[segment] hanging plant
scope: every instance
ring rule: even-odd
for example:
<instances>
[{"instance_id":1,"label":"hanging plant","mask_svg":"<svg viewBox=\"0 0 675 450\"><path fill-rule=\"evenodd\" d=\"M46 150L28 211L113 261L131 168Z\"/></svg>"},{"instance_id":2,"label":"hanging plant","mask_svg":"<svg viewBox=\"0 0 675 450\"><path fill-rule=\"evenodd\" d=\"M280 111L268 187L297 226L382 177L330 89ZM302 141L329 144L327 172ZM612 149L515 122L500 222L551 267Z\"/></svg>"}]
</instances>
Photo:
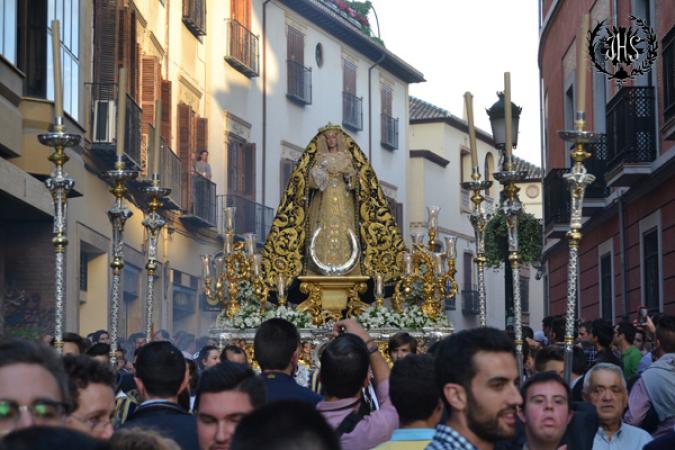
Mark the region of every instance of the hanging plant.
<instances>
[{"instance_id":1,"label":"hanging plant","mask_svg":"<svg viewBox=\"0 0 675 450\"><path fill-rule=\"evenodd\" d=\"M498 211L486 226L485 235L485 246L487 263L488 267L498 268L508 259L508 234L505 215L502 211ZM540 221L531 214L522 212L518 217L518 236L520 257L523 264L529 264L540 261L542 248L542 229Z\"/></svg>"}]
</instances>

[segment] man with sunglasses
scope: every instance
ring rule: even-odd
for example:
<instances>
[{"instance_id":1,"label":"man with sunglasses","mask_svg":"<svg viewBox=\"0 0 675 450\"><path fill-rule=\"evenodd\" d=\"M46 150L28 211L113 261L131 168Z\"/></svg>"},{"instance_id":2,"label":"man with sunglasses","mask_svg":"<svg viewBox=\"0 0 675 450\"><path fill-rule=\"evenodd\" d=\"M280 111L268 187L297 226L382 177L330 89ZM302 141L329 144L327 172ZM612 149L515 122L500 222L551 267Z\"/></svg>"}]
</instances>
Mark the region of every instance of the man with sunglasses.
<instances>
[{"instance_id":1,"label":"man with sunglasses","mask_svg":"<svg viewBox=\"0 0 675 450\"><path fill-rule=\"evenodd\" d=\"M0 341L0 437L14 430L37 425L47 425L60 426L64 424L64 417L70 406L70 398L67 385L67 378L60 360L52 349L35 343L17 340Z\"/></svg>"},{"instance_id":2,"label":"man with sunglasses","mask_svg":"<svg viewBox=\"0 0 675 450\"><path fill-rule=\"evenodd\" d=\"M112 419L114 411L114 388L115 376L109 368L98 360L86 355L75 356L71 355L66 355L63 360L69 380L69 388L73 406L72 411L67 417L65 422L68 427L84 433L99 439L109 439L113 433Z\"/></svg>"}]
</instances>

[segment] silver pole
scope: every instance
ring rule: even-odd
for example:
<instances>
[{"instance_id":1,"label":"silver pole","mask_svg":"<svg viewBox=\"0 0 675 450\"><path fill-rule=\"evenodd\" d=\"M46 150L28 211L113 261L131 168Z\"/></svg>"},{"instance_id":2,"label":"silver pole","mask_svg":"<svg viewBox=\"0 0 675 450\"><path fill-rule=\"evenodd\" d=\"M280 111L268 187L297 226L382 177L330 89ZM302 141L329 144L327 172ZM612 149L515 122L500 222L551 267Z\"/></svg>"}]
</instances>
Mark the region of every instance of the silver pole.
<instances>
[{"instance_id":1,"label":"silver pole","mask_svg":"<svg viewBox=\"0 0 675 450\"><path fill-rule=\"evenodd\" d=\"M80 135L66 133L62 117L57 117L54 126L54 131L38 135L39 143L54 148L53 152L48 158L54 165L54 170L45 183L52 196L54 207L53 237L52 242L55 249L55 315L54 332L55 348L59 354L63 354L64 304L65 289L64 270L65 263L64 256L68 242L67 235L67 210L68 194L73 187L75 182L64 170L64 165L69 159L65 152L65 148L78 145L81 139Z\"/></svg>"},{"instance_id":2,"label":"silver pole","mask_svg":"<svg viewBox=\"0 0 675 450\"><path fill-rule=\"evenodd\" d=\"M115 368L117 359L116 355L118 338L120 291L121 274L123 269L124 263L123 251L124 247L123 232L126 220L132 216L132 212L124 205L123 201L126 190L125 183L129 180L138 177L138 171L128 170L125 169L125 164L120 157L115 164L115 169L107 172L107 176L114 181L115 185L110 190L115 197L112 207L108 211L108 217L111 224L113 233L112 238L112 260L110 265L112 272L110 337L111 343L110 358L111 366Z\"/></svg>"},{"instance_id":3,"label":"silver pole","mask_svg":"<svg viewBox=\"0 0 675 450\"><path fill-rule=\"evenodd\" d=\"M564 344L565 365L564 378L568 384L571 380L573 353L575 317L577 290L578 250L582 235L581 231L583 202L586 187L595 181L595 176L588 174L583 162L592 155L585 150L584 145L595 142L599 139L599 135L592 132L584 131L585 124L584 113L579 111L576 114L575 131L560 131L559 136L566 141L573 141L574 147L571 156L575 163L570 172L564 175L569 185L571 200L570 229L566 235L569 242L568 281L566 311L566 320Z\"/></svg>"},{"instance_id":4,"label":"silver pole","mask_svg":"<svg viewBox=\"0 0 675 450\"><path fill-rule=\"evenodd\" d=\"M169 195L172 190L160 187L158 174L154 174L151 185L143 190L150 199L148 206L148 213L145 218L143 224L147 231L148 247L148 256L145 268L147 272L146 313L146 334L148 341L152 338L153 324L154 278L158 267L157 250L158 237L161 230L166 223L158 211L162 204L162 199Z\"/></svg>"}]
</instances>

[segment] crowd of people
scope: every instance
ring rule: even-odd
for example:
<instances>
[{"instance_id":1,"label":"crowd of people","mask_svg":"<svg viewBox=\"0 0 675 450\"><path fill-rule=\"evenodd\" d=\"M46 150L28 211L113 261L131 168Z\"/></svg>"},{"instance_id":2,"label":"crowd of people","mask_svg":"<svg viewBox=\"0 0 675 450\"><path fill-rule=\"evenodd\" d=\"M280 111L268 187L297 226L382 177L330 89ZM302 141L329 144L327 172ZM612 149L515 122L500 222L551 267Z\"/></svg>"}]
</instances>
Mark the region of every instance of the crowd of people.
<instances>
[{"instance_id":1,"label":"crowd of people","mask_svg":"<svg viewBox=\"0 0 675 450\"><path fill-rule=\"evenodd\" d=\"M572 355L571 380L565 383L564 319L547 316L539 332L523 327L522 377L519 370L512 329L478 328L460 331L425 347L405 331L392 335L385 352L359 323L350 319L334 324L334 338L315 349L302 341L294 324L279 318L266 321L257 330L251 350L244 341L232 342L222 348L203 338L197 348L181 349L168 333L162 330L150 338L135 333L115 355L117 362L111 367L109 334L103 329L84 338L70 332L64 336L63 356L58 355L48 335L39 342L11 339L0 341L0 450L46 449L155 450L350 450L459 449L596 450L675 449L675 317L660 314L640 324L624 322L615 325L601 320L579 323ZM318 358L317 368L305 363L313 357Z\"/></svg>"}]
</instances>

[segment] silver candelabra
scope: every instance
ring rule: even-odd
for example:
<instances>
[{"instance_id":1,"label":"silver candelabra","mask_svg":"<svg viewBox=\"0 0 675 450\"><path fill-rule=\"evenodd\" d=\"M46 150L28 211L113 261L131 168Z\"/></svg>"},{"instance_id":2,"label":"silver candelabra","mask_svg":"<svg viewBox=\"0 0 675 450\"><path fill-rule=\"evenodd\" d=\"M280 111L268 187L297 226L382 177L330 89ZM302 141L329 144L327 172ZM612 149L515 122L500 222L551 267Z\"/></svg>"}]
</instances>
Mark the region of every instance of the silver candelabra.
<instances>
[{"instance_id":1,"label":"silver candelabra","mask_svg":"<svg viewBox=\"0 0 675 450\"><path fill-rule=\"evenodd\" d=\"M145 268L147 272L146 313L146 335L148 340L152 338L154 291L154 279L158 267L157 248L158 238L160 233L166 222L158 212L162 205L163 199L169 195L172 190L160 186L160 179L158 174L154 174L151 185L143 189L149 199L148 208L148 212L143 222L147 232L147 248L148 256Z\"/></svg>"},{"instance_id":2,"label":"silver candelabra","mask_svg":"<svg viewBox=\"0 0 675 450\"><path fill-rule=\"evenodd\" d=\"M60 354L63 352L64 304L64 267L65 263L64 259L66 247L68 243L67 234L67 212L68 194L72 189L75 182L64 170L64 165L69 159L65 152L65 148L77 146L81 139L81 135L66 133L62 116L57 116L53 127L54 131L38 135L39 143L53 148L53 152L48 158L54 165L54 169L50 176L45 182L53 198L54 208L53 238L52 243L55 249L55 314L54 333L55 347Z\"/></svg>"},{"instance_id":3,"label":"silver candelabra","mask_svg":"<svg viewBox=\"0 0 675 450\"><path fill-rule=\"evenodd\" d=\"M485 247L485 228L491 217L492 216L483 209L482 204L485 199L481 194L482 191L491 187L492 181L480 181L480 174L477 167L473 169L472 180L461 183L462 188L473 191L473 195L471 199L473 206L470 220L473 228L476 241L476 257L473 259L477 267L477 276L479 300L479 319L481 328L487 326L487 304L485 280L485 266L486 262Z\"/></svg>"},{"instance_id":4,"label":"silver candelabra","mask_svg":"<svg viewBox=\"0 0 675 450\"><path fill-rule=\"evenodd\" d=\"M508 236L509 260L512 271L512 286L514 310L514 329L517 363L519 378L522 381L523 371L523 348L522 325L522 310L519 274L520 266L520 257L518 237L518 218L522 211L522 205L518 196L519 189L515 184L525 178L526 172L513 170L511 155L504 155L504 162L501 172L494 173L494 177L503 185L503 196L500 208L506 217Z\"/></svg>"},{"instance_id":5,"label":"silver candelabra","mask_svg":"<svg viewBox=\"0 0 675 450\"><path fill-rule=\"evenodd\" d=\"M110 361L113 368L115 367L117 358L116 356L118 336L121 274L124 266L123 248L124 250L123 232L126 221L133 214L124 204L124 197L127 191L125 185L127 181L134 179L138 176L138 171L127 170L122 159L118 158L115 164L115 169L106 172L107 176L114 182L114 186L109 190L115 197L112 207L108 211L108 215L112 228L112 261L110 265L112 270L111 312L110 331L111 348L110 353Z\"/></svg>"},{"instance_id":6,"label":"silver candelabra","mask_svg":"<svg viewBox=\"0 0 675 450\"><path fill-rule=\"evenodd\" d=\"M571 154L574 164L570 172L563 176L568 182L571 200L570 229L566 235L569 242L568 279L566 310L566 322L564 344L565 365L564 378L569 383L571 379L573 352L577 286L578 252L581 239L582 215L583 202L586 187L594 182L595 176L588 173L583 161L592 155L584 149L584 145L595 142L600 138L599 134L583 130L585 126L584 112L578 111L576 115L575 130L569 131L560 131L559 135L563 140L573 142L574 146Z\"/></svg>"}]
</instances>

